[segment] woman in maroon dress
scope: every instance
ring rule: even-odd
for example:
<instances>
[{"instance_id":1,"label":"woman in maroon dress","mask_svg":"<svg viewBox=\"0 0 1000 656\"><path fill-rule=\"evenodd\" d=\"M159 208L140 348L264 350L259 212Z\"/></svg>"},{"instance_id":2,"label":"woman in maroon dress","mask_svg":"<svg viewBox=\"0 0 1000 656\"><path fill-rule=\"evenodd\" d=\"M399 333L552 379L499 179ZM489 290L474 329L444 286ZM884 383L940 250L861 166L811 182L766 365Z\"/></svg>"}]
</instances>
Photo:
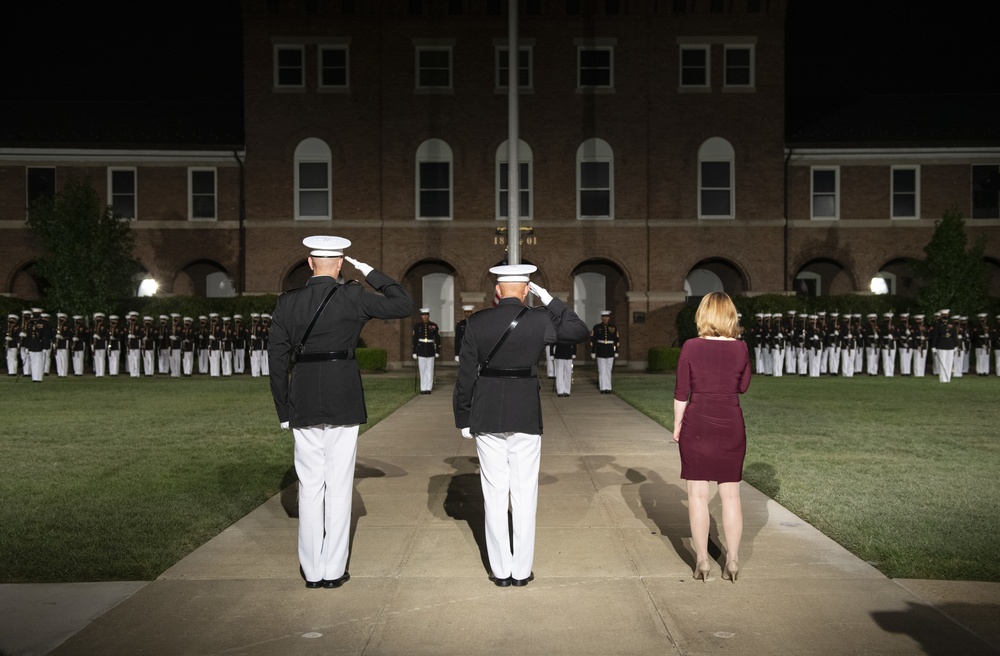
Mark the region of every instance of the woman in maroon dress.
<instances>
[{"instance_id":1,"label":"woman in maroon dress","mask_svg":"<svg viewBox=\"0 0 1000 656\"><path fill-rule=\"evenodd\" d=\"M710 569L708 550L710 481L717 481L722 504L723 526L727 549L726 563L721 578L736 581L738 570L738 553L743 523L739 488L746 449L745 427L738 396L749 388L751 374L747 345L738 339L740 329L736 309L728 295L714 291L702 299L695 316L699 337L687 340L682 347L678 365L674 399L674 440L678 442L681 459L681 477L686 480L689 500L689 516L696 559L695 579L706 580Z\"/></svg>"}]
</instances>

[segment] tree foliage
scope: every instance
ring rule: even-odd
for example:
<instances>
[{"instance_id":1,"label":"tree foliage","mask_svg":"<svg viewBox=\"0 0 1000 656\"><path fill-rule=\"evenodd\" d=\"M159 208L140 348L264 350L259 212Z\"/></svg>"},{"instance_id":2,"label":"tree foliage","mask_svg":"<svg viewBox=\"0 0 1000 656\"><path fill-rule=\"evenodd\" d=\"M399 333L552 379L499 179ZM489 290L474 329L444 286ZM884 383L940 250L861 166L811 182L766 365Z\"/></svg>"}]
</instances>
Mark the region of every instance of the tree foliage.
<instances>
[{"instance_id":1,"label":"tree foliage","mask_svg":"<svg viewBox=\"0 0 1000 656\"><path fill-rule=\"evenodd\" d=\"M36 266L48 287L44 291L48 304L58 309L87 315L113 307L123 298L134 295L134 275L143 269L133 254L135 242L129 222L114 215L110 207L102 205L95 189L89 180L71 179L54 198L37 200L29 210L27 225L41 242L41 255Z\"/></svg>"},{"instance_id":2,"label":"tree foliage","mask_svg":"<svg viewBox=\"0 0 1000 656\"><path fill-rule=\"evenodd\" d=\"M924 247L925 259L912 261L912 268L915 275L922 283L917 295L918 304L928 313L945 308L951 309L953 313L970 314L985 309L987 303L988 271L984 258L985 240L981 237L968 251L964 217L956 207L950 207L935 225L935 231L929 243Z\"/></svg>"}]
</instances>

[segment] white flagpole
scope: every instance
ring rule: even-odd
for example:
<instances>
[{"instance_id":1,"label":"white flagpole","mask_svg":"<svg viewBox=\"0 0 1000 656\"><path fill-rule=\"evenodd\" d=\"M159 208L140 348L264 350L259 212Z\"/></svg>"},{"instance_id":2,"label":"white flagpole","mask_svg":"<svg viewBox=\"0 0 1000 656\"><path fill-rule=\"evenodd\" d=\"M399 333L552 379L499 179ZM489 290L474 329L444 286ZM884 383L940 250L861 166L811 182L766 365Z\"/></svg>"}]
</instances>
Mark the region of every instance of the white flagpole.
<instances>
[{"instance_id":1,"label":"white flagpole","mask_svg":"<svg viewBox=\"0 0 1000 656\"><path fill-rule=\"evenodd\" d=\"M518 0L508 0L509 14L508 59L508 200L507 260L509 264L520 264L520 239L519 220L520 216L519 201L519 163L518 158L519 124L518 102L519 84L519 57L517 15Z\"/></svg>"}]
</instances>

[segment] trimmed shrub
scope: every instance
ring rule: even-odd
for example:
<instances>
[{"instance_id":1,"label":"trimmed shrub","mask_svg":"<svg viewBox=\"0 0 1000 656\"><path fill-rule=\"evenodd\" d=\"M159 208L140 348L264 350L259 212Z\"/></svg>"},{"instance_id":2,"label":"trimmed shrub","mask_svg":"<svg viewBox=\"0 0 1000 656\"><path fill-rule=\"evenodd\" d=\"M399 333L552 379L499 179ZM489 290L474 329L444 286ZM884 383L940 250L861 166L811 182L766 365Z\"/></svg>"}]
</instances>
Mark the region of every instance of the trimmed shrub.
<instances>
[{"instance_id":1,"label":"trimmed shrub","mask_svg":"<svg viewBox=\"0 0 1000 656\"><path fill-rule=\"evenodd\" d=\"M379 371L385 371L387 364L387 352L385 349L371 348L355 348L355 356L359 369L366 372Z\"/></svg>"},{"instance_id":2,"label":"trimmed shrub","mask_svg":"<svg viewBox=\"0 0 1000 656\"><path fill-rule=\"evenodd\" d=\"M649 349L648 360L648 371L653 372L676 371L680 353L680 348L674 347L653 347Z\"/></svg>"}]
</instances>

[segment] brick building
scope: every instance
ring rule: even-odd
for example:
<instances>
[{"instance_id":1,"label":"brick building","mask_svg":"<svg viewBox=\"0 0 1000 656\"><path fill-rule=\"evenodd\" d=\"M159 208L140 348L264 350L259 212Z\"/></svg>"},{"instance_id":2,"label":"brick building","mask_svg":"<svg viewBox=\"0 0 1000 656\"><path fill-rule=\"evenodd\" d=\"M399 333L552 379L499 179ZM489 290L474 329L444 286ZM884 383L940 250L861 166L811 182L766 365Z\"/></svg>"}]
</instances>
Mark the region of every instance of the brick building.
<instances>
[{"instance_id":1,"label":"brick building","mask_svg":"<svg viewBox=\"0 0 1000 656\"><path fill-rule=\"evenodd\" d=\"M785 136L785 0L521 0L519 30L521 225L531 231L522 238L521 259L539 266L539 283L572 303L589 324L609 308L623 335L621 362L642 369L649 348L676 340L675 317L688 298L719 288L736 295L867 293L871 279L879 274L900 293L913 292L905 258L919 256L944 208L954 204L968 216L970 233L987 235L989 253L1000 252L995 184L1000 141L969 140L964 133L929 134L924 124L891 122L889 132L865 133L880 107L866 106ZM400 279L449 337L465 303L484 307L493 295L488 268L503 260L506 221L507 57L506 0L243 0L243 132L160 139L152 143L0 143L0 292L31 298L38 290L29 273L35 252L23 222L25 199L54 191L67 175L86 172L113 206L133 220L140 260L167 294L273 293L297 286L308 276L300 238L312 234L337 234L353 239L352 255ZM391 363L409 360L409 322L393 321L367 327L365 341L389 349ZM998 294L1000 262L991 261Z\"/></svg>"}]
</instances>

